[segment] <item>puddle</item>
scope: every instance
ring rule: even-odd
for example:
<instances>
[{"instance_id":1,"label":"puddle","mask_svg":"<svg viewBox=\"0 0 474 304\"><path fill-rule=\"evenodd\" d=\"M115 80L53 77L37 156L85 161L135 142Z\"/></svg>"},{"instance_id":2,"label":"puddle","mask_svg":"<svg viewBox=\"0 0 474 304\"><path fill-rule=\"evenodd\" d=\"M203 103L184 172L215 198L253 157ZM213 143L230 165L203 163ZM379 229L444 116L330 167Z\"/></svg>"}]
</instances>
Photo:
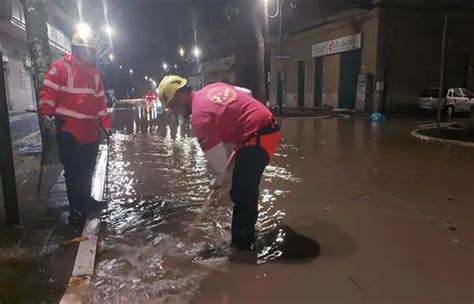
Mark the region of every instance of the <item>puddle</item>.
<instances>
[{"instance_id":1,"label":"puddle","mask_svg":"<svg viewBox=\"0 0 474 304\"><path fill-rule=\"evenodd\" d=\"M211 177L203 154L186 121L177 120L169 114L158 115L153 108L136 108L114 112L114 129L118 130L111 138L108 190L109 200L108 210L102 214L102 221L106 224L99 243L97 263L90 300L95 303L102 302L127 303L132 299L136 302L147 303L188 303L198 292L202 281L212 273L228 271L232 254L230 246L231 211L232 207L228 193L220 193L212 204L202 222L194 223L209 192L208 187ZM259 258L259 264L280 259L294 260L310 258L289 248L295 246L302 246L315 257L314 244L310 245L307 239L290 228L282 226L286 213L274 204L289 193L286 188L266 187L272 183L300 182L290 169L275 162L264 173L265 186L262 190L258 228L261 235L262 253ZM282 160L294 147L288 146L282 149ZM191 230L196 232L192 239L188 238ZM280 243L282 236L285 241Z\"/></svg>"}]
</instances>

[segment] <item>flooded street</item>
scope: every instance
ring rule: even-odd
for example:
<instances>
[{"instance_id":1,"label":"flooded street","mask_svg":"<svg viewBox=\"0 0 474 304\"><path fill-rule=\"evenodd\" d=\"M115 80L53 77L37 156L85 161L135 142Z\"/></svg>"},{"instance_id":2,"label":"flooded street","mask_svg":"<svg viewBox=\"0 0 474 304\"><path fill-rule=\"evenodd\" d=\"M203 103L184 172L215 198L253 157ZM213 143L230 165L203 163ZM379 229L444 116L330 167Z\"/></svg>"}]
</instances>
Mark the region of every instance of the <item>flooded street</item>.
<instances>
[{"instance_id":1,"label":"flooded street","mask_svg":"<svg viewBox=\"0 0 474 304\"><path fill-rule=\"evenodd\" d=\"M159 114L155 108L136 107L115 110L113 117L115 131L111 140L108 185L108 210L101 216L104 222L90 301L94 303L471 303L474 298L474 223L473 188L474 154L472 149L453 146L421 143L410 137L410 131L417 127L418 122L410 119L391 119L380 125L371 124L367 118L338 119L288 118L281 121L282 143L272 163L267 168L262 179L256 259L234 253L229 248L232 203L227 193L222 193L213 201L202 222L195 221L208 194L211 175L197 140L191 134L189 124L166 114Z\"/></svg>"}]
</instances>

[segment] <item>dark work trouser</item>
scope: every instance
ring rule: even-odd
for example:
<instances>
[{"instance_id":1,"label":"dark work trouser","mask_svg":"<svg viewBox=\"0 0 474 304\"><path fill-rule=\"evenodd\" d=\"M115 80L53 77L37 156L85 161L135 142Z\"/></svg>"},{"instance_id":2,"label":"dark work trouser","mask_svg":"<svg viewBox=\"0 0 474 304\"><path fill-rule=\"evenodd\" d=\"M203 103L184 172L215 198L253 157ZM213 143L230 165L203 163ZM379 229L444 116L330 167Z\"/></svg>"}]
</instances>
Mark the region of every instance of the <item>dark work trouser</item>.
<instances>
[{"instance_id":1,"label":"dark work trouser","mask_svg":"<svg viewBox=\"0 0 474 304\"><path fill-rule=\"evenodd\" d=\"M67 192L68 199L71 211L78 211L83 213L87 213L87 208L91 198L91 189L92 179L95 168L98 151L98 143L88 144L82 144L78 143L74 136L66 132L59 131L57 134L59 153L60 160L64 167Z\"/></svg>"},{"instance_id":2,"label":"dark work trouser","mask_svg":"<svg viewBox=\"0 0 474 304\"><path fill-rule=\"evenodd\" d=\"M258 216L259 186L262 175L265 168L269 161L269 154L259 145L252 145L240 148L236 154L235 163L232 180L232 188L230 192L231 198L234 203L232 223L232 245L240 249L251 249L255 236L255 226Z\"/></svg>"}]
</instances>

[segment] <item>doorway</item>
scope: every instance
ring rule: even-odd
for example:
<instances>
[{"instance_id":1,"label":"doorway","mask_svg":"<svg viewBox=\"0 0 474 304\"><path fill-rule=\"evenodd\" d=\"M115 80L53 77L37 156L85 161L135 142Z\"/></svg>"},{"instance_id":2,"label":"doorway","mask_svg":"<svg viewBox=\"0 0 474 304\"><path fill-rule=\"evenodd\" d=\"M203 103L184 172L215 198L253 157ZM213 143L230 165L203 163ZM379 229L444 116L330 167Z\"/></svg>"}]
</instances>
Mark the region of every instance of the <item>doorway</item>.
<instances>
[{"instance_id":1,"label":"doorway","mask_svg":"<svg viewBox=\"0 0 474 304\"><path fill-rule=\"evenodd\" d=\"M298 106L300 107L304 107L305 97L305 61L299 61L298 64Z\"/></svg>"},{"instance_id":2,"label":"doorway","mask_svg":"<svg viewBox=\"0 0 474 304\"><path fill-rule=\"evenodd\" d=\"M359 50L355 50L343 53L340 56L340 77L339 94L339 98L338 107L344 109L355 109L356 100L356 96L358 76L360 72L361 62L361 49L357 49Z\"/></svg>"}]
</instances>

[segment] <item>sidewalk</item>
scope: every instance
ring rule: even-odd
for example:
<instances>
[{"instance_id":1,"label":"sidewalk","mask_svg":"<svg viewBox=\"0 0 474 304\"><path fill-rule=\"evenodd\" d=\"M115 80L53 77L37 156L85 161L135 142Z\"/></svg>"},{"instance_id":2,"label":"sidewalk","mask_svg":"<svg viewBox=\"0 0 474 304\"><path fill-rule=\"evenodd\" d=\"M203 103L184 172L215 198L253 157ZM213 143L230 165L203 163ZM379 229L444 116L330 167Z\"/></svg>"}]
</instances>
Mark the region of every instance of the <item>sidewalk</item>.
<instances>
[{"instance_id":1,"label":"sidewalk","mask_svg":"<svg viewBox=\"0 0 474 304\"><path fill-rule=\"evenodd\" d=\"M61 166L59 165L45 167L40 197L36 198L36 189L38 181L40 165L40 158L38 153L19 153L17 149L15 153L15 164L20 212L22 223L21 227L14 229L5 229L3 198L0 199L0 246L0 303L24 303L59 302L69 281L72 271L78 247L77 243L66 245L65 242L81 235L83 227L71 227L67 225L68 210L66 192ZM18 146L32 145L38 144L38 138L32 138Z\"/></svg>"}]
</instances>

